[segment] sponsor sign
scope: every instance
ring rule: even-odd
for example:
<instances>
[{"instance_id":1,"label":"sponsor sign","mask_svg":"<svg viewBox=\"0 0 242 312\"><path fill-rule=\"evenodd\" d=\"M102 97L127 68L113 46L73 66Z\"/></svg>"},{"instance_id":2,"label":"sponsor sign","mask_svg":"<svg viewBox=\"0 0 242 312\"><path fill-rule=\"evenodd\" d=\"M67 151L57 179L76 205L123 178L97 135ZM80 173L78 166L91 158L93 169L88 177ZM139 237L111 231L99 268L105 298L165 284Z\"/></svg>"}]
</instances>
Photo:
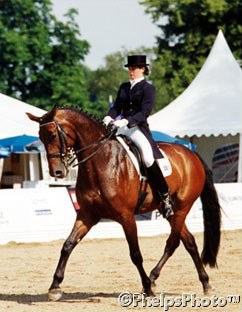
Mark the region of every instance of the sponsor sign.
<instances>
[{"instance_id":1,"label":"sponsor sign","mask_svg":"<svg viewBox=\"0 0 242 312\"><path fill-rule=\"evenodd\" d=\"M48 241L66 238L70 232L75 220L76 213L67 190L65 187L55 187L57 188L21 189L6 189L0 190L0 197L1 201L0 212L0 244L4 244L11 241L18 242L39 242Z\"/></svg>"}]
</instances>

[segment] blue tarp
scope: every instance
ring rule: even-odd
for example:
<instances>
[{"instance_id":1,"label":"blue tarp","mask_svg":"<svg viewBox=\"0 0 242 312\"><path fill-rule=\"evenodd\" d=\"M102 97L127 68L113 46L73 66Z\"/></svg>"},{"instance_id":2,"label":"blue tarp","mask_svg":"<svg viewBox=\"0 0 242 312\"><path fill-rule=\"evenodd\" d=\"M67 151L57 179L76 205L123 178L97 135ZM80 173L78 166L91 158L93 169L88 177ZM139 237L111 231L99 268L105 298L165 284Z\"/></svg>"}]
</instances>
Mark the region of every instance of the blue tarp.
<instances>
[{"instance_id":1,"label":"blue tarp","mask_svg":"<svg viewBox=\"0 0 242 312\"><path fill-rule=\"evenodd\" d=\"M11 153L11 152L18 153L25 152L25 146L39 139L38 137L25 135L19 135L21 136L17 136L1 139L0 140L0 157L9 157Z\"/></svg>"},{"instance_id":2,"label":"blue tarp","mask_svg":"<svg viewBox=\"0 0 242 312\"><path fill-rule=\"evenodd\" d=\"M37 144L33 144L33 146L37 145L41 145L38 137L25 135L19 135L21 136L9 137L11 138L0 139L0 158L3 157L9 157L12 151L13 152L17 153L22 152L31 151L31 148L26 148L26 146L30 146L30 144L34 142ZM169 142L181 144L194 151L196 150L196 145L193 144L184 140L179 139L157 131L152 131L152 135L154 140L157 141Z\"/></svg>"},{"instance_id":3,"label":"blue tarp","mask_svg":"<svg viewBox=\"0 0 242 312\"><path fill-rule=\"evenodd\" d=\"M196 145L193 144L187 141L183 140L173 137L161 132L155 131L151 131L153 139L156 141L167 142L176 143L181 144L185 146L191 150L194 151L196 150Z\"/></svg>"}]
</instances>

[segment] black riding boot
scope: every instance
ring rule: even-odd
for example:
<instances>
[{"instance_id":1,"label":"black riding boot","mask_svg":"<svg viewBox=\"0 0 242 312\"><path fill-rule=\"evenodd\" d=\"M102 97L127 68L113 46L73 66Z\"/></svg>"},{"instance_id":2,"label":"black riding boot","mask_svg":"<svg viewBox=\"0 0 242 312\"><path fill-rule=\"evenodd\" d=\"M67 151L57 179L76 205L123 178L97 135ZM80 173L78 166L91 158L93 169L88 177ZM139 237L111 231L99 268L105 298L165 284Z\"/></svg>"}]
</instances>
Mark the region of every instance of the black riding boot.
<instances>
[{"instance_id":1,"label":"black riding boot","mask_svg":"<svg viewBox=\"0 0 242 312\"><path fill-rule=\"evenodd\" d=\"M172 200L169 193L169 189L167 184L164 178L160 168L156 161L155 160L151 167L147 168L148 179L155 191L157 191L161 201L161 206L159 210L162 214L164 218L168 218L170 216L174 214L172 207L173 207Z\"/></svg>"}]
</instances>

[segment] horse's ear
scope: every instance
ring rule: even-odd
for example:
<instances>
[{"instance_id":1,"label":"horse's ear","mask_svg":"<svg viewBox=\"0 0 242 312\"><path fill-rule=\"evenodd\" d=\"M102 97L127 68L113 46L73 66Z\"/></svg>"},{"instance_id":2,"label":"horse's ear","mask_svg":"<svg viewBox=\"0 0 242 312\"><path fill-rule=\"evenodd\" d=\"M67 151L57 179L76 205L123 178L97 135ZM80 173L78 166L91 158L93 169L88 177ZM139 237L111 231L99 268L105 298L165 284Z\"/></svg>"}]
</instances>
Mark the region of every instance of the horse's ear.
<instances>
[{"instance_id":1,"label":"horse's ear","mask_svg":"<svg viewBox=\"0 0 242 312\"><path fill-rule=\"evenodd\" d=\"M54 119L56 113L57 105L54 105L50 111L44 115L40 117L38 117L30 113L26 113L30 120L40 123L43 121L43 117L47 120L49 121Z\"/></svg>"},{"instance_id":2,"label":"horse's ear","mask_svg":"<svg viewBox=\"0 0 242 312\"><path fill-rule=\"evenodd\" d=\"M26 112L26 114L30 120L40 123L41 117L36 116L30 113Z\"/></svg>"},{"instance_id":3,"label":"horse's ear","mask_svg":"<svg viewBox=\"0 0 242 312\"><path fill-rule=\"evenodd\" d=\"M50 119L54 119L56 111L58 106L55 104L52 108L47 114L48 114L48 118Z\"/></svg>"}]
</instances>

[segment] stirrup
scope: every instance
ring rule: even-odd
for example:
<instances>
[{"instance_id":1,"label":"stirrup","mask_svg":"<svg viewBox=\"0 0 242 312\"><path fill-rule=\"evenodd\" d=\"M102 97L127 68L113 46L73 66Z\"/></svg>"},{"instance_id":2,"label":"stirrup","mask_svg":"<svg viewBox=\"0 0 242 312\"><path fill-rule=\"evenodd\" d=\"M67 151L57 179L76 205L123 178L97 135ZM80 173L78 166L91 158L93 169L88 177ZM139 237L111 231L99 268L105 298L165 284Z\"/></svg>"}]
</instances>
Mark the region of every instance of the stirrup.
<instances>
[{"instance_id":1,"label":"stirrup","mask_svg":"<svg viewBox=\"0 0 242 312\"><path fill-rule=\"evenodd\" d=\"M173 215L174 215L173 209L173 205L172 200L169 193L167 193L163 195L162 204L163 204L161 210L162 208L162 213L163 217L167 219L168 218Z\"/></svg>"}]
</instances>

